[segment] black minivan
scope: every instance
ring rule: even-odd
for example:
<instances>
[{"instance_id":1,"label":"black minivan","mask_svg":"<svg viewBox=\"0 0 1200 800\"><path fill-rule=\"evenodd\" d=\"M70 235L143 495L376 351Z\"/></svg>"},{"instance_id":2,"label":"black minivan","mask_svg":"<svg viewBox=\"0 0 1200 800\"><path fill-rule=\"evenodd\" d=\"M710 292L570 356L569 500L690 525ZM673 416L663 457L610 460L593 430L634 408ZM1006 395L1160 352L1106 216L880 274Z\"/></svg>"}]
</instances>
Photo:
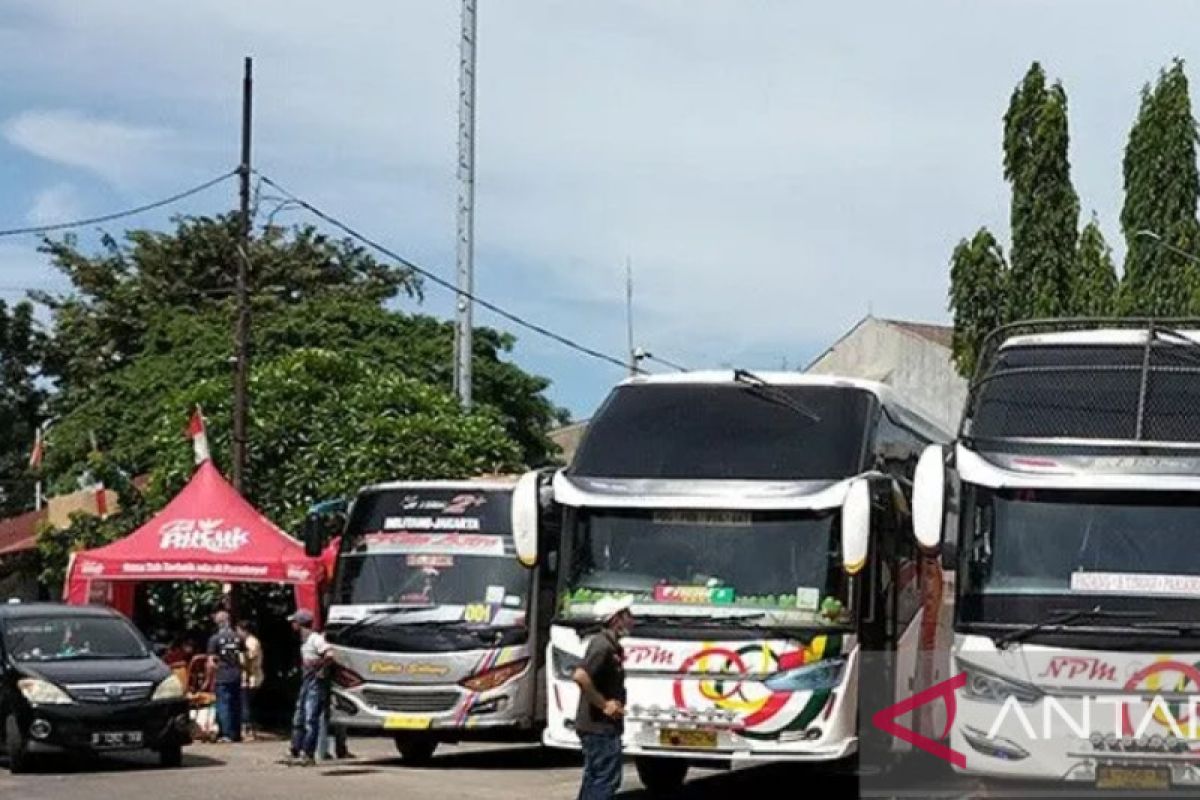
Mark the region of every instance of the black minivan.
<instances>
[{"instance_id":1,"label":"black minivan","mask_svg":"<svg viewBox=\"0 0 1200 800\"><path fill-rule=\"evenodd\" d=\"M46 750L97 752L144 749L157 751L162 766L179 766L184 745L190 742L190 725L184 687L126 618L108 607L9 603L0 607L0 731L11 772L26 771L31 752Z\"/></svg>"}]
</instances>

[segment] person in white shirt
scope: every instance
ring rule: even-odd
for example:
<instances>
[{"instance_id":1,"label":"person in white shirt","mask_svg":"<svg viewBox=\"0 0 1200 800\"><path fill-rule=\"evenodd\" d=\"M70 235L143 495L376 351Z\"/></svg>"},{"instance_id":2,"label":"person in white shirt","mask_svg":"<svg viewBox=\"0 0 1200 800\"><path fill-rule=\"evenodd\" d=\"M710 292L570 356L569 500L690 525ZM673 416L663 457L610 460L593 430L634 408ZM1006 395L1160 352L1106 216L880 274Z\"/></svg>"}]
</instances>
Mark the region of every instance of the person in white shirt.
<instances>
[{"instance_id":1,"label":"person in white shirt","mask_svg":"<svg viewBox=\"0 0 1200 800\"><path fill-rule=\"evenodd\" d=\"M291 763L301 766L310 766L314 764L323 712L328 700L328 688L327 673L332 662L331 649L323 636L314 630L314 614L306 609L299 609L288 619L301 637L300 657L302 672L302 681L293 718L293 736L289 755Z\"/></svg>"}]
</instances>

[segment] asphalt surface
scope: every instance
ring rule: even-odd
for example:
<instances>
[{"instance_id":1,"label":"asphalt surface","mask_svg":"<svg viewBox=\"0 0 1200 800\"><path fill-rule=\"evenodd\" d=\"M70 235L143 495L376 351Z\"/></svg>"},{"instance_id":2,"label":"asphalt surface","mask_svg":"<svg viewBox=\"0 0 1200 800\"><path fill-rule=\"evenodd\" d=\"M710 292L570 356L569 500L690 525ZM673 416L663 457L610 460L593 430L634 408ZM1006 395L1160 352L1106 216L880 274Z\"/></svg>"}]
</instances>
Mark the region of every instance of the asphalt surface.
<instances>
[{"instance_id":1,"label":"asphalt surface","mask_svg":"<svg viewBox=\"0 0 1200 800\"><path fill-rule=\"evenodd\" d=\"M458 800L540 800L544 798L576 798L581 765L577 755L530 746L468 744L442 747L429 767L416 768L403 765L387 739L351 740L355 760L323 763L311 768L289 767L278 763L286 747L281 743L206 744L187 747L182 769L160 769L153 754L123 754L94 758L54 755L40 755L32 773L13 776L0 766L0 798L19 800L165 800L295 800L322 796L336 800L398 796L408 800L452 797ZM800 767L770 766L732 771L692 771L682 798L727 798L779 791L782 787L813 785L813 776ZM632 764L626 765L622 799L646 797ZM826 786L822 798L856 796L854 785L843 780L837 788Z\"/></svg>"},{"instance_id":2,"label":"asphalt surface","mask_svg":"<svg viewBox=\"0 0 1200 800\"><path fill-rule=\"evenodd\" d=\"M289 767L279 763L286 747L277 741L228 745L197 744L186 749L183 768L160 769L153 754L123 754L95 758L55 755L41 755L31 774L13 776L0 766L0 797L4 800L251 800L296 800L321 797L330 800L370 800L384 796L418 800L429 798L508 800L575 799L580 775L580 760L573 754L530 746L468 744L442 747L429 767L417 768L403 765L387 739L352 739L355 760L323 763L311 768ZM875 798L1074 797L1099 795L1059 785L984 787L941 770L920 769L919 773L894 779L865 778L861 788L851 779L831 780L804 766L775 765L732 771L693 770L679 800L718 798L725 800L776 795L818 795L823 800L861 796ZM647 798L630 763L625 770L621 799Z\"/></svg>"}]
</instances>

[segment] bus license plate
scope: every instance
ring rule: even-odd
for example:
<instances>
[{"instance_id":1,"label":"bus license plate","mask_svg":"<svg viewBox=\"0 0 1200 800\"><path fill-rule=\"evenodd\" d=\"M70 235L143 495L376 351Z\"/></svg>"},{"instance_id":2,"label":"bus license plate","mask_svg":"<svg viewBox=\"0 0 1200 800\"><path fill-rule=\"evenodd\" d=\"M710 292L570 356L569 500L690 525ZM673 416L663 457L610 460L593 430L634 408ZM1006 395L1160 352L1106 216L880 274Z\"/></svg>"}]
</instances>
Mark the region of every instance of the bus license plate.
<instances>
[{"instance_id":1,"label":"bus license plate","mask_svg":"<svg viewBox=\"0 0 1200 800\"><path fill-rule=\"evenodd\" d=\"M384 724L384 728L390 730L417 730L428 729L431 725L431 719L428 717L408 715L390 715L385 718Z\"/></svg>"},{"instance_id":2,"label":"bus license plate","mask_svg":"<svg viewBox=\"0 0 1200 800\"><path fill-rule=\"evenodd\" d=\"M711 730L680 729L663 729L659 731L660 746L678 748L712 749L717 747L718 741L717 731Z\"/></svg>"},{"instance_id":3,"label":"bus license plate","mask_svg":"<svg viewBox=\"0 0 1200 800\"><path fill-rule=\"evenodd\" d=\"M1139 791L1168 790L1171 786L1171 773L1169 768L1159 767L1098 765L1096 773L1096 785L1097 789Z\"/></svg>"}]
</instances>

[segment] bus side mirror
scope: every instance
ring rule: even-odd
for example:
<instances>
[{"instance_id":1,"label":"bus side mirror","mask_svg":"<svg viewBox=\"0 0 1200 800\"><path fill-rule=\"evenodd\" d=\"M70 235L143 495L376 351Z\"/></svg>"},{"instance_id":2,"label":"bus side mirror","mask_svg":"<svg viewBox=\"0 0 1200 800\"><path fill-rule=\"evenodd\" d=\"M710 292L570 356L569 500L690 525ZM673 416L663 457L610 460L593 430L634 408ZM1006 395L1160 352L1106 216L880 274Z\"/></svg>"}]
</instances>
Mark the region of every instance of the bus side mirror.
<instances>
[{"instance_id":1,"label":"bus side mirror","mask_svg":"<svg viewBox=\"0 0 1200 800\"><path fill-rule=\"evenodd\" d=\"M540 507L540 472L530 471L520 477L513 492L511 507L511 520L514 543L518 560L524 567L531 568L537 566L538 558Z\"/></svg>"},{"instance_id":2,"label":"bus side mirror","mask_svg":"<svg viewBox=\"0 0 1200 800\"><path fill-rule=\"evenodd\" d=\"M847 573L853 575L862 570L867 560L871 526L871 505L870 484L868 480L859 478L850 484L842 509L841 523L842 553L843 567Z\"/></svg>"},{"instance_id":3,"label":"bus side mirror","mask_svg":"<svg viewBox=\"0 0 1200 800\"><path fill-rule=\"evenodd\" d=\"M317 558L321 556L323 548L322 534L319 515L315 513L309 513L305 517L303 525L303 540L306 557Z\"/></svg>"},{"instance_id":4,"label":"bus side mirror","mask_svg":"<svg viewBox=\"0 0 1200 800\"><path fill-rule=\"evenodd\" d=\"M920 547L928 552L937 552L942 544L946 486L945 452L941 446L931 444L923 452L918 462L914 476L912 517L914 534Z\"/></svg>"}]
</instances>

